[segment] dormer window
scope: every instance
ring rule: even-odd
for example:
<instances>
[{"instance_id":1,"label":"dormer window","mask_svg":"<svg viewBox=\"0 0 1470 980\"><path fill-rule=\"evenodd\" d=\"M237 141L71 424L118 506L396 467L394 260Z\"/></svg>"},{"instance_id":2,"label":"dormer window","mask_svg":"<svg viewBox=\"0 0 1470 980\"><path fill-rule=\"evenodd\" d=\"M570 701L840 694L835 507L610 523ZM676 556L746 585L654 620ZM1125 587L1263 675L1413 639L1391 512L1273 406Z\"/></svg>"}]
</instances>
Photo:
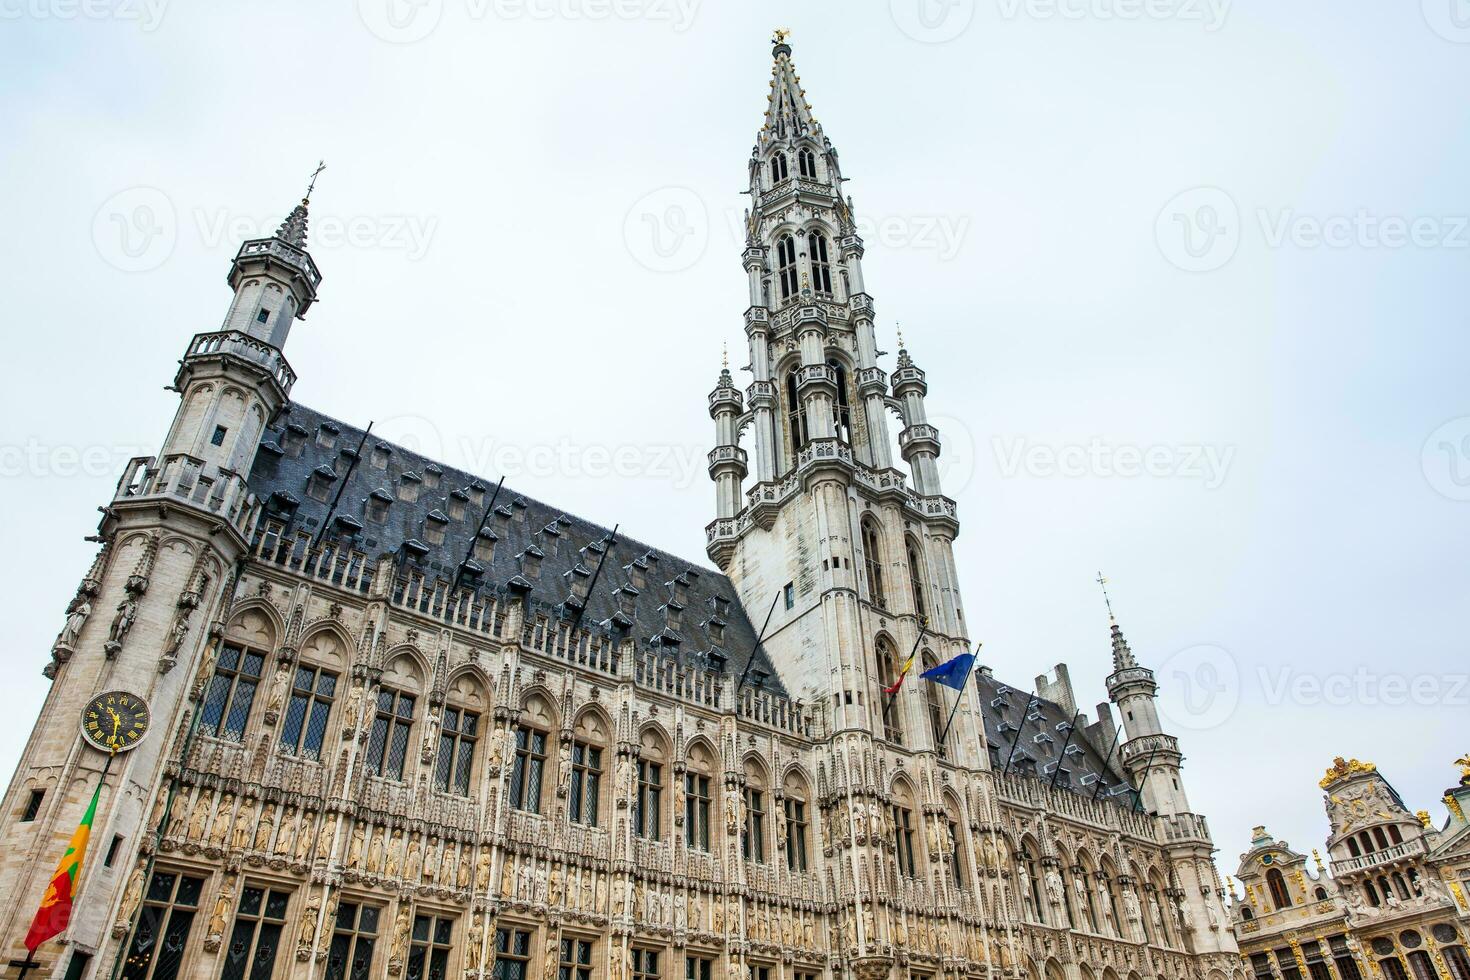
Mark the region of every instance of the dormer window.
<instances>
[{"instance_id":1,"label":"dormer window","mask_svg":"<svg viewBox=\"0 0 1470 980\"><path fill-rule=\"evenodd\" d=\"M712 596L711 603L715 616L722 618L728 616L730 608L730 603L728 598L721 596Z\"/></svg>"},{"instance_id":2,"label":"dormer window","mask_svg":"<svg viewBox=\"0 0 1470 980\"><path fill-rule=\"evenodd\" d=\"M332 486L337 479L337 474L329 467L322 465L316 468L309 479L307 491L309 496L316 500L324 502L329 499Z\"/></svg>"},{"instance_id":3,"label":"dormer window","mask_svg":"<svg viewBox=\"0 0 1470 980\"><path fill-rule=\"evenodd\" d=\"M523 574L528 578L533 579L539 577L541 563L544 553L534 545L529 547L519 555L521 561Z\"/></svg>"},{"instance_id":4,"label":"dormer window","mask_svg":"<svg viewBox=\"0 0 1470 980\"><path fill-rule=\"evenodd\" d=\"M785 180L789 175L787 158L784 153L778 151L771 157L770 164L771 180L773 185Z\"/></svg>"},{"instance_id":5,"label":"dormer window","mask_svg":"<svg viewBox=\"0 0 1470 980\"><path fill-rule=\"evenodd\" d=\"M647 566L641 558L631 563L627 568L630 582L636 589L641 590L646 587L646 576Z\"/></svg>"},{"instance_id":6,"label":"dormer window","mask_svg":"<svg viewBox=\"0 0 1470 980\"><path fill-rule=\"evenodd\" d=\"M330 450L335 448L337 437L340 432L340 428L330 423L322 423L318 428L316 436L316 443L320 448Z\"/></svg>"},{"instance_id":7,"label":"dormer window","mask_svg":"<svg viewBox=\"0 0 1470 980\"><path fill-rule=\"evenodd\" d=\"M475 540L473 553L476 560L485 563L493 562L495 546L497 539L496 535L487 528L480 531Z\"/></svg>"},{"instance_id":8,"label":"dormer window","mask_svg":"<svg viewBox=\"0 0 1470 980\"><path fill-rule=\"evenodd\" d=\"M512 513L509 507L502 505L496 508L493 519L493 525L497 533L502 535L507 533Z\"/></svg>"},{"instance_id":9,"label":"dormer window","mask_svg":"<svg viewBox=\"0 0 1470 980\"><path fill-rule=\"evenodd\" d=\"M352 469L357 457L356 451L350 447L346 447L341 450L335 460L334 465L335 469L339 475L345 475Z\"/></svg>"},{"instance_id":10,"label":"dormer window","mask_svg":"<svg viewBox=\"0 0 1470 980\"><path fill-rule=\"evenodd\" d=\"M452 521L462 520L465 515L467 497L463 491L457 490L451 493L447 501L448 515Z\"/></svg>"},{"instance_id":11,"label":"dormer window","mask_svg":"<svg viewBox=\"0 0 1470 980\"><path fill-rule=\"evenodd\" d=\"M434 464L430 464L424 468L423 478L424 486L430 489L437 489L440 484L443 472L442 468Z\"/></svg>"},{"instance_id":12,"label":"dormer window","mask_svg":"<svg viewBox=\"0 0 1470 980\"><path fill-rule=\"evenodd\" d=\"M688 601L689 580L685 574L680 574L669 583L672 589L673 601L681 606Z\"/></svg>"},{"instance_id":13,"label":"dormer window","mask_svg":"<svg viewBox=\"0 0 1470 980\"><path fill-rule=\"evenodd\" d=\"M445 538L445 530L449 520L447 516L436 509L427 516L425 522L425 538L427 543L434 546L443 545Z\"/></svg>"},{"instance_id":14,"label":"dormer window","mask_svg":"<svg viewBox=\"0 0 1470 980\"><path fill-rule=\"evenodd\" d=\"M677 630L681 629L681 615L683 607L676 602L670 602L663 607L667 626L672 629Z\"/></svg>"},{"instance_id":15,"label":"dormer window","mask_svg":"<svg viewBox=\"0 0 1470 980\"><path fill-rule=\"evenodd\" d=\"M710 641L714 644L724 644L725 624L724 620L716 619L711 619L707 624Z\"/></svg>"},{"instance_id":16,"label":"dormer window","mask_svg":"<svg viewBox=\"0 0 1470 980\"><path fill-rule=\"evenodd\" d=\"M293 422L289 422L282 433L281 443L283 448L290 457L298 457L304 449L306 439L309 434L305 428Z\"/></svg>"},{"instance_id":17,"label":"dormer window","mask_svg":"<svg viewBox=\"0 0 1470 980\"><path fill-rule=\"evenodd\" d=\"M817 178L816 161L815 156L811 150L807 148L803 148L798 151L798 167L800 176L813 179Z\"/></svg>"},{"instance_id":18,"label":"dormer window","mask_svg":"<svg viewBox=\"0 0 1470 980\"><path fill-rule=\"evenodd\" d=\"M382 469L387 468L392 451L388 446L381 444L376 444L373 449L370 457L371 463L375 468Z\"/></svg>"},{"instance_id":19,"label":"dormer window","mask_svg":"<svg viewBox=\"0 0 1470 980\"><path fill-rule=\"evenodd\" d=\"M469 486L466 490L467 495L471 503L477 508L484 506L486 487L477 480Z\"/></svg>"},{"instance_id":20,"label":"dormer window","mask_svg":"<svg viewBox=\"0 0 1470 980\"><path fill-rule=\"evenodd\" d=\"M393 498L385 489L380 488L373 491L367 499L365 509L368 520L378 523L384 522L388 516L390 504Z\"/></svg>"},{"instance_id":21,"label":"dormer window","mask_svg":"<svg viewBox=\"0 0 1470 980\"><path fill-rule=\"evenodd\" d=\"M417 474L410 471L402 474L399 481L398 492L399 499L409 502L417 501L422 485L422 478Z\"/></svg>"}]
</instances>

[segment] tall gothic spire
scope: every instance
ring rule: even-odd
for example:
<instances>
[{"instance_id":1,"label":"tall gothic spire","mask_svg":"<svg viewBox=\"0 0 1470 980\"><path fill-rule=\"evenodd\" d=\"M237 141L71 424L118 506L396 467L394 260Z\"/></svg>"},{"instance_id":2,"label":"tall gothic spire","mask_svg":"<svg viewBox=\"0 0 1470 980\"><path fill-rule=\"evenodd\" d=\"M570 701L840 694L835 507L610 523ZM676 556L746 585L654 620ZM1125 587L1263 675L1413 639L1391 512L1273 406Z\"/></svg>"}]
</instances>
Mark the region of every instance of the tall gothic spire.
<instances>
[{"instance_id":1,"label":"tall gothic spire","mask_svg":"<svg viewBox=\"0 0 1470 980\"><path fill-rule=\"evenodd\" d=\"M823 140L822 128L815 118L791 58L791 46L785 42L786 31L777 31L774 40L773 54L774 62L767 107L762 128L758 137L760 147L764 148L774 141L786 141L802 136Z\"/></svg>"},{"instance_id":2,"label":"tall gothic spire","mask_svg":"<svg viewBox=\"0 0 1470 980\"><path fill-rule=\"evenodd\" d=\"M1139 666L1132 653L1115 618L1109 595L1106 588L1107 580L1099 570L1097 581L1102 591L1109 617L1113 654L1114 672Z\"/></svg>"},{"instance_id":3,"label":"tall gothic spire","mask_svg":"<svg viewBox=\"0 0 1470 980\"><path fill-rule=\"evenodd\" d=\"M325 168L324 162L319 162L318 168L312 174L308 188L300 202L290 213L278 228L275 237L295 247L303 249L307 248L308 214L309 200L314 188L317 177Z\"/></svg>"}]
</instances>

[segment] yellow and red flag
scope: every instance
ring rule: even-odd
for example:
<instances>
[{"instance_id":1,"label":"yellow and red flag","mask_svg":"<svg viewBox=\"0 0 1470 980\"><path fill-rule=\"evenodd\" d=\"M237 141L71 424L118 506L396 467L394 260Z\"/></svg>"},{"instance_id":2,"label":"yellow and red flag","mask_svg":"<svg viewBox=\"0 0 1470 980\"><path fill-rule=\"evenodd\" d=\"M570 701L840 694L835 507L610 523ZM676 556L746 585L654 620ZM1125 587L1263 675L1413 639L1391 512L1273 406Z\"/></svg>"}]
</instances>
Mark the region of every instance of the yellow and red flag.
<instances>
[{"instance_id":1,"label":"yellow and red flag","mask_svg":"<svg viewBox=\"0 0 1470 980\"><path fill-rule=\"evenodd\" d=\"M884 693L890 695L896 694L900 688L907 674L915 662L915 657L911 654L908 659L904 662L899 671L898 676L894 683L889 687L884 688Z\"/></svg>"},{"instance_id":2,"label":"yellow and red flag","mask_svg":"<svg viewBox=\"0 0 1470 980\"><path fill-rule=\"evenodd\" d=\"M87 811L71 838L66 850L60 860L24 941L27 948L32 954L40 944L64 931L69 923L78 881L100 795L101 784L100 780Z\"/></svg>"}]
</instances>

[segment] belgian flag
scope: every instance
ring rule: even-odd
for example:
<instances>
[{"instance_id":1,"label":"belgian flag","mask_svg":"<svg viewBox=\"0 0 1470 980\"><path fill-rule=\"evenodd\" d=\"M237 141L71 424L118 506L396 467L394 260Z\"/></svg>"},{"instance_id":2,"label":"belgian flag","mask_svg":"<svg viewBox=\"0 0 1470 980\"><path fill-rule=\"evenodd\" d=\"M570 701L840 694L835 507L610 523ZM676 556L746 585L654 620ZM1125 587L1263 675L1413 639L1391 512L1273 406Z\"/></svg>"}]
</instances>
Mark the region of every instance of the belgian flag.
<instances>
[{"instance_id":1,"label":"belgian flag","mask_svg":"<svg viewBox=\"0 0 1470 980\"><path fill-rule=\"evenodd\" d=\"M58 864L24 941L32 955L40 944L64 931L69 923L82 864L85 856L102 786L100 779L90 804Z\"/></svg>"}]
</instances>

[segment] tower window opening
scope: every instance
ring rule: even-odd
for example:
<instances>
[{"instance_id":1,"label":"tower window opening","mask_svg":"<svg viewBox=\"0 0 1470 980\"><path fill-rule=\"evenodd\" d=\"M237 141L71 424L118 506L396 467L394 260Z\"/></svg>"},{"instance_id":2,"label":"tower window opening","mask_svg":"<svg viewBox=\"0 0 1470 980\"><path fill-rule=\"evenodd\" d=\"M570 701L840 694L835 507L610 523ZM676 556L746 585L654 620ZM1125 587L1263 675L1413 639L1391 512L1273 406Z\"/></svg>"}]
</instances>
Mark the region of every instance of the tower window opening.
<instances>
[{"instance_id":1,"label":"tower window opening","mask_svg":"<svg viewBox=\"0 0 1470 980\"><path fill-rule=\"evenodd\" d=\"M798 153L798 167L800 176L815 179L817 176L815 156L811 150L803 147Z\"/></svg>"},{"instance_id":2,"label":"tower window opening","mask_svg":"<svg viewBox=\"0 0 1470 980\"><path fill-rule=\"evenodd\" d=\"M122 835L114 833L104 858L103 866L109 868L113 867L122 843L124 839Z\"/></svg>"},{"instance_id":3,"label":"tower window opening","mask_svg":"<svg viewBox=\"0 0 1470 980\"><path fill-rule=\"evenodd\" d=\"M882 576L882 561L877 524L869 517L864 519L861 525L861 536L864 553L864 563L870 602L881 608L885 607L885 599Z\"/></svg>"},{"instance_id":4,"label":"tower window opening","mask_svg":"<svg viewBox=\"0 0 1470 980\"><path fill-rule=\"evenodd\" d=\"M263 324L268 323L270 311L264 308L262 308L257 311L256 318L256 322Z\"/></svg>"},{"instance_id":5,"label":"tower window opening","mask_svg":"<svg viewBox=\"0 0 1470 980\"><path fill-rule=\"evenodd\" d=\"M795 595L794 582L789 582L784 586L783 593L785 609L790 610L794 608L795 600Z\"/></svg>"},{"instance_id":6,"label":"tower window opening","mask_svg":"<svg viewBox=\"0 0 1470 980\"><path fill-rule=\"evenodd\" d=\"M829 299L832 295L832 279L828 241L825 236L818 232L811 232L808 237L808 251L812 268L812 279L814 288L818 295Z\"/></svg>"},{"instance_id":7,"label":"tower window opening","mask_svg":"<svg viewBox=\"0 0 1470 980\"><path fill-rule=\"evenodd\" d=\"M841 362L831 358L827 363L834 373L837 386L837 397L833 407L834 421L834 428L838 439L845 444L851 444L851 409L848 394L847 373Z\"/></svg>"},{"instance_id":8,"label":"tower window opening","mask_svg":"<svg viewBox=\"0 0 1470 980\"><path fill-rule=\"evenodd\" d=\"M789 175L787 158L784 153L778 152L772 156L770 163L771 179L773 185L785 180Z\"/></svg>"},{"instance_id":9,"label":"tower window opening","mask_svg":"<svg viewBox=\"0 0 1470 980\"><path fill-rule=\"evenodd\" d=\"M917 541L911 535L906 537L906 555L915 611L921 622L927 620L927 608L920 570L923 566L920 547Z\"/></svg>"},{"instance_id":10,"label":"tower window opening","mask_svg":"<svg viewBox=\"0 0 1470 980\"><path fill-rule=\"evenodd\" d=\"M795 239L789 235L784 235L777 241L777 256L780 297L783 302L792 298L798 293L798 281Z\"/></svg>"},{"instance_id":11,"label":"tower window opening","mask_svg":"<svg viewBox=\"0 0 1470 980\"><path fill-rule=\"evenodd\" d=\"M211 437L211 445L216 446L222 446L227 434L227 427L217 425Z\"/></svg>"},{"instance_id":12,"label":"tower window opening","mask_svg":"<svg viewBox=\"0 0 1470 980\"><path fill-rule=\"evenodd\" d=\"M798 395L797 382L797 373L794 368L787 376L786 386L787 404L787 416L789 431L789 442L793 457L791 463L795 463L795 454L800 451L809 439L808 426L805 409Z\"/></svg>"},{"instance_id":13,"label":"tower window opening","mask_svg":"<svg viewBox=\"0 0 1470 980\"><path fill-rule=\"evenodd\" d=\"M37 789L31 791L19 822L31 822L36 819L45 796L45 790Z\"/></svg>"}]
</instances>

